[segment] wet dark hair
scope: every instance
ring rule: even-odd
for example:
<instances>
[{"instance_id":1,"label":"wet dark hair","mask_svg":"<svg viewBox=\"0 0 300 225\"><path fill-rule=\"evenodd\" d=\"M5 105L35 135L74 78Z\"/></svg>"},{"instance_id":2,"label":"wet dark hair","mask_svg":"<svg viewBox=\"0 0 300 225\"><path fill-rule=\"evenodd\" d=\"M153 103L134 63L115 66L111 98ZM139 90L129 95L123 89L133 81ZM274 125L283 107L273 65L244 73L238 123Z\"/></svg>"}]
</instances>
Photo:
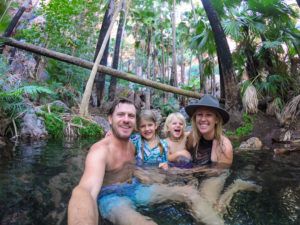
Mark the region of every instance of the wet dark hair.
<instances>
[{"instance_id":1,"label":"wet dark hair","mask_svg":"<svg viewBox=\"0 0 300 225\"><path fill-rule=\"evenodd\" d=\"M122 104L129 104L134 106L137 111L137 108L134 103L134 102L127 98L122 97L120 98L119 98L113 101L113 102L108 112L108 115L112 115L113 114L115 110L117 105Z\"/></svg>"}]
</instances>

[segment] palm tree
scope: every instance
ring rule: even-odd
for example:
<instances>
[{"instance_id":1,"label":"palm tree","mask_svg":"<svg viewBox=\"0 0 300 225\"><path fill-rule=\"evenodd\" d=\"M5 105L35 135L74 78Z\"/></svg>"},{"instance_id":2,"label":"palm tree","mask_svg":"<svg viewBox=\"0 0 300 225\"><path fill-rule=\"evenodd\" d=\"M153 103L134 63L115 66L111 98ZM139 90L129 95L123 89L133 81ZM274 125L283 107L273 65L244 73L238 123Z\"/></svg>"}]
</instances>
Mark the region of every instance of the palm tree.
<instances>
[{"instance_id":1,"label":"palm tree","mask_svg":"<svg viewBox=\"0 0 300 225\"><path fill-rule=\"evenodd\" d=\"M121 44L125 22L126 16L126 11L127 9L126 4L126 0L123 0L122 3L122 9L120 13L120 19L117 31L116 41L115 46L113 59L112 68L117 69L118 69L119 59ZM112 76L111 75L109 90L109 100L112 101L115 99L115 96L117 84L117 78Z\"/></svg>"},{"instance_id":2,"label":"palm tree","mask_svg":"<svg viewBox=\"0 0 300 225\"><path fill-rule=\"evenodd\" d=\"M102 23L102 24L99 35L95 53L94 57L94 61L95 61L99 52L106 34L110 25L114 11L115 6L114 1L115 0L110 0L107 7ZM105 86L105 79L106 75L103 73L97 73L95 82L96 84L97 101L97 105L100 106L102 102L104 96ZM108 57L109 53L109 44L110 40L108 40L101 60L99 65L103 65L106 66L107 64Z\"/></svg>"},{"instance_id":3,"label":"palm tree","mask_svg":"<svg viewBox=\"0 0 300 225\"><path fill-rule=\"evenodd\" d=\"M177 86L178 83L177 78L177 65L176 40L176 21L175 17L176 13L176 0L173 0L172 3L171 17L172 19L172 70L171 74L170 85L175 86Z\"/></svg>"},{"instance_id":4,"label":"palm tree","mask_svg":"<svg viewBox=\"0 0 300 225\"><path fill-rule=\"evenodd\" d=\"M232 59L228 43L223 29L219 18L217 14L210 1L211 0L201 0L205 10L213 32L217 50L218 57L219 61L220 75L221 80L223 80L224 84L226 104L227 108L237 108L238 104L239 104L238 99L239 94L238 93L237 83L235 77L235 73L233 67Z\"/></svg>"}]
</instances>

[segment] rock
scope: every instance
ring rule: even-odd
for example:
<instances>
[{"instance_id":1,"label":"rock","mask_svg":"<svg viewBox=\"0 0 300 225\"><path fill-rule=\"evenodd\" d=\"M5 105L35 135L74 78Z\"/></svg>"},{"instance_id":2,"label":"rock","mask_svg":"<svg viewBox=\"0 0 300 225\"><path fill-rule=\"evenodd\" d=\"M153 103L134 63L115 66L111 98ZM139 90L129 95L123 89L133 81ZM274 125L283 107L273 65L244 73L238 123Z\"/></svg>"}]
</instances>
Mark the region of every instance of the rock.
<instances>
[{"instance_id":1,"label":"rock","mask_svg":"<svg viewBox=\"0 0 300 225\"><path fill-rule=\"evenodd\" d=\"M42 139L46 138L48 134L45 127L44 120L44 119L39 117L34 113L36 112L29 111L24 115L23 120L21 123L21 127L20 134L21 139L26 139L35 140Z\"/></svg>"},{"instance_id":2,"label":"rock","mask_svg":"<svg viewBox=\"0 0 300 225\"><path fill-rule=\"evenodd\" d=\"M243 150L261 150L263 145L260 139L256 137L252 137L250 138L246 141L241 143L241 144L238 149Z\"/></svg>"},{"instance_id":3,"label":"rock","mask_svg":"<svg viewBox=\"0 0 300 225\"><path fill-rule=\"evenodd\" d=\"M179 112L183 115L186 120L189 120L190 119L187 113L186 112L184 107L180 108Z\"/></svg>"},{"instance_id":4,"label":"rock","mask_svg":"<svg viewBox=\"0 0 300 225\"><path fill-rule=\"evenodd\" d=\"M50 106L55 106L60 107L64 109L64 112L71 112L70 108L63 102L59 100L55 100L57 101L52 101L54 102L50 103Z\"/></svg>"},{"instance_id":5,"label":"rock","mask_svg":"<svg viewBox=\"0 0 300 225\"><path fill-rule=\"evenodd\" d=\"M93 119L95 122L103 128L104 133L107 133L110 129L110 125L108 121L103 117L99 116L94 116Z\"/></svg>"},{"instance_id":6,"label":"rock","mask_svg":"<svg viewBox=\"0 0 300 225\"><path fill-rule=\"evenodd\" d=\"M0 148L5 147L7 144L4 138L0 137Z\"/></svg>"}]
</instances>

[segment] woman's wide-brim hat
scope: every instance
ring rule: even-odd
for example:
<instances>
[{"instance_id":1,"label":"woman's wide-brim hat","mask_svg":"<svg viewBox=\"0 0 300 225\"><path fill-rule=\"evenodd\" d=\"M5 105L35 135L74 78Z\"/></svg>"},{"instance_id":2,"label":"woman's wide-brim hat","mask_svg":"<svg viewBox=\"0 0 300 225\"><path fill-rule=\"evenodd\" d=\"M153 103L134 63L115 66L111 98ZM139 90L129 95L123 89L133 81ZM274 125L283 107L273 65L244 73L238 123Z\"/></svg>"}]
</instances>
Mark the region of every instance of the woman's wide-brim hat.
<instances>
[{"instance_id":1,"label":"woman's wide-brim hat","mask_svg":"<svg viewBox=\"0 0 300 225\"><path fill-rule=\"evenodd\" d=\"M187 106L185 108L186 113L190 116L188 117L192 117L196 110L201 107L204 107L212 109L218 112L221 116L223 120L223 124L227 123L228 122L230 117L228 112L220 106L218 99L211 95L206 94L200 99L195 99L191 100Z\"/></svg>"}]
</instances>

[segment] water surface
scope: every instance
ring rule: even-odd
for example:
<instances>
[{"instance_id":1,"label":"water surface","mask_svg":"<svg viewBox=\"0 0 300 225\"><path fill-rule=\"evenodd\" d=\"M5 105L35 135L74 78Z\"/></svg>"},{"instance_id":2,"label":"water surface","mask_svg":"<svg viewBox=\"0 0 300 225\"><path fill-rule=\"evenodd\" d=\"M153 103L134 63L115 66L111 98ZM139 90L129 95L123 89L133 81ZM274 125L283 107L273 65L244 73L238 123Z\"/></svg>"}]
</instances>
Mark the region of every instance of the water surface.
<instances>
[{"instance_id":1,"label":"water surface","mask_svg":"<svg viewBox=\"0 0 300 225\"><path fill-rule=\"evenodd\" d=\"M81 175L84 161L88 148L96 140L66 141L49 141L19 144L11 151L0 151L0 224L4 225L49 224L66 224L66 210L72 189L78 182ZM296 225L300 224L300 151L275 157L271 151L236 152L230 175L226 181L225 187L229 185L237 178L254 182L263 187L260 193L243 191L236 194L232 200L224 216L226 224L235 225L258 225L262 224L269 225ZM143 214L149 216L159 224L180 224L185 225L198 224L189 213L185 204L170 203L166 204L161 204L137 209ZM193 174L200 180L204 176Z\"/></svg>"}]
</instances>

